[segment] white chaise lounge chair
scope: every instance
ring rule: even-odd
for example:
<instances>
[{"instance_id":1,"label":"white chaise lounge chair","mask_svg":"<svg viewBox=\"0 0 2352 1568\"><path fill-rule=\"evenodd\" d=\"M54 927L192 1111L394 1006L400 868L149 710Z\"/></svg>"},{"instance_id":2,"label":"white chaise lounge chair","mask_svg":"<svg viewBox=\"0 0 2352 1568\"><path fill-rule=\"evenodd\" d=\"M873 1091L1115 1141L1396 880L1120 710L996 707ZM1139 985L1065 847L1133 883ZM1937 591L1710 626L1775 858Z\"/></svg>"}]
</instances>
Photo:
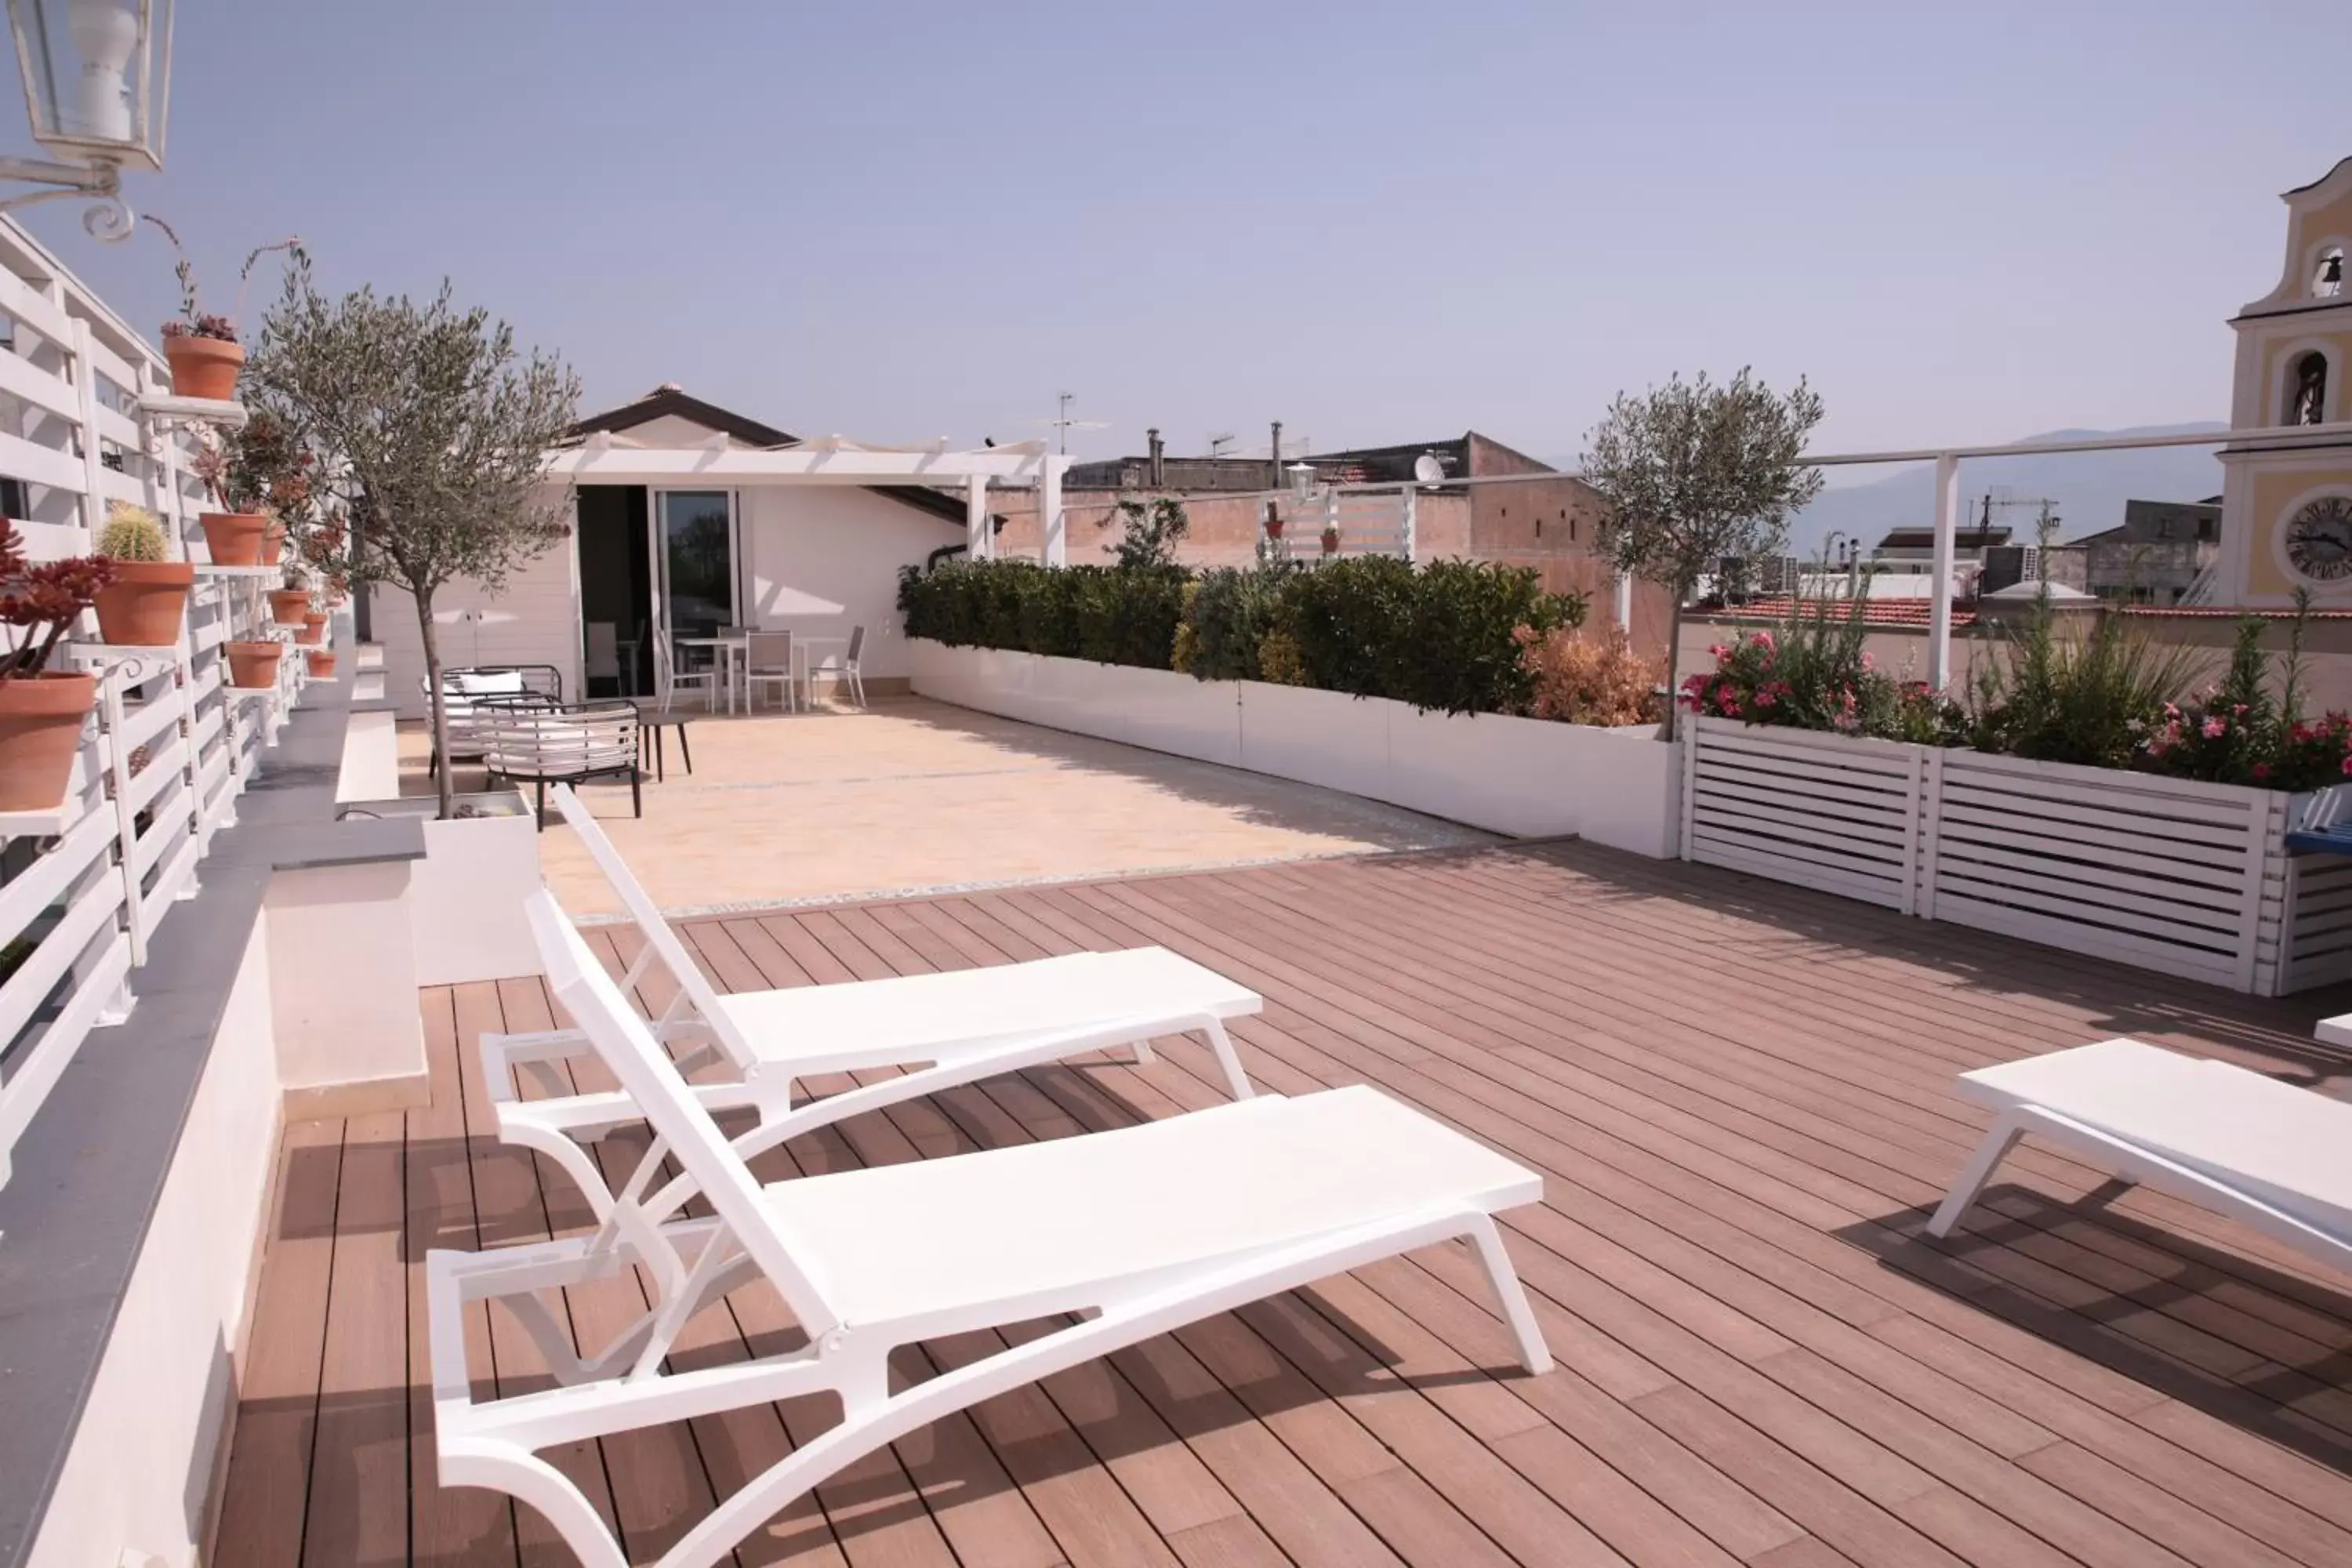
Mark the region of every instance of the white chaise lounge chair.
<instances>
[{"instance_id":1,"label":"white chaise lounge chair","mask_svg":"<svg viewBox=\"0 0 2352 1568\"><path fill-rule=\"evenodd\" d=\"M2021 1135L2032 1132L2115 1174L2226 1215L2340 1269L2352 1269L2352 1105L2221 1062L2190 1058L2125 1037L1960 1074L1958 1091L1999 1112L1992 1127L1927 1225L1930 1235L1946 1237Z\"/></svg>"},{"instance_id":2,"label":"white chaise lounge chair","mask_svg":"<svg viewBox=\"0 0 2352 1568\"><path fill-rule=\"evenodd\" d=\"M1040 1143L760 1185L549 894L540 892L528 910L551 988L657 1133L648 1165L670 1152L709 1201L714 1217L656 1225L624 1193L621 1247L600 1253L587 1237L480 1252L428 1254L429 1324L439 1479L505 1491L541 1511L588 1568L625 1568L625 1556L591 1501L539 1452L562 1444L829 1391L842 1401L843 1419L735 1491L659 1558L660 1568L708 1568L772 1514L865 1454L971 1404L1206 1316L1413 1248L1456 1237L1476 1246L1528 1371L1549 1371L1550 1355L1490 1215L1540 1198L1540 1177L1430 1118L1361 1086L1290 1098L1265 1096L1149 1124ZM764 1276L809 1339L804 1348L688 1372L664 1365L679 1329L706 1303ZM591 1360L574 1353L565 1323L541 1293L635 1265L661 1280L659 1305ZM478 1401L466 1355L467 1302L502 1300L539 1344L560 1386ZM885 1359L895 1347L998 1325L1066 1315L1067 1326L893 1393Z\"/></svg>"},{"instance_id":3,"label":"white chaise lounge chair","mask_svg":"<svg viewBox=\"0 0 2352 1568\"><path fill-rule=\"evenodd\" d=\"M631 990L658 963L676 987L676 997L651 1026L657 1040L696 1047L678 1059L682 1072L723 1059L727 1079L694 1086L707 1109L753 1109L760 1121L737 1145L744 1157L849 1116L982 1079L1108 1048L1129 1047L1149 1060L1151 1038L1194 1031L1205 1037L1236 1099L1253 1093L1223 1024L1263 1008L1258 994L1163 948L1093 952L935 974L722 994L710 984L584 805L567 786L553 785L548 794L623 900L645 942L621 984ZM646 1118L626 1093L572 1094L552 1063L590 1050L580 1029L481 1036L485 1075L502 1140L541 1152L571 1175L602 1220L611 1217L613 1195L584 1144ZM794 1098L809 1077L895 1067L915 1070L794 1108ZM531 1075L544 1098L520 1099L517 1071ZM683 1177L663 1190L676 1203L692 1194Z\"/></svg>"}]
</instances>

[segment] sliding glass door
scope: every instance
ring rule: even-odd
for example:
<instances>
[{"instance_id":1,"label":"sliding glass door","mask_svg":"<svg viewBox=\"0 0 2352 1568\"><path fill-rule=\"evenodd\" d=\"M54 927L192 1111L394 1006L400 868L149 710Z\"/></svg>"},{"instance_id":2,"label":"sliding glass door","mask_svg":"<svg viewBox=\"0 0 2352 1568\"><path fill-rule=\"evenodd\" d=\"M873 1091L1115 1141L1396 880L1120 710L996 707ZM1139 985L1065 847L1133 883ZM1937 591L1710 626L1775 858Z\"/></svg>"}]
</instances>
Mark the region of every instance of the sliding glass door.
<instances>
[{"instance_id":1,"label":"sliding glass door","mask_svg":"<svg viewBox=\"0 0 2352 1568\"><path fill-rule=\"evenodd\" d=\"M735 516L731 491L665 490L656 493L662 619L672 635L709 636L721 626L738 624Z\"/></svg>"}]
</instances>

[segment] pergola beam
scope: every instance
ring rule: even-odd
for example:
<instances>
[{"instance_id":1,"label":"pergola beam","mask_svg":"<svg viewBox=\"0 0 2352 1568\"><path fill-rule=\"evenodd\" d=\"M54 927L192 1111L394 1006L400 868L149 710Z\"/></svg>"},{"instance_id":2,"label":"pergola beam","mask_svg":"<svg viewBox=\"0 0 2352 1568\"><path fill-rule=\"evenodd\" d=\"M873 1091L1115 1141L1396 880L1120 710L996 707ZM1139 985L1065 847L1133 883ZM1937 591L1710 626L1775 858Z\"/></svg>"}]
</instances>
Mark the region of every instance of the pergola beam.
<instances>
[{"instance_id":1,"label":"pergola beam","mask_svg":"<svg viewBox=\"0 0 2352 1568\"><path fill-rule=\"evenodd\" d=\"M988 448L973 451L921 451L788 448L627 447L616 446L569 447L551 454L545 464L548 477L577 482L726 485L813 484L966 486L971 480L1025 488L1052 482L1055 489L1067 459L1059 456Z\"/></svg>"}]
</instances>

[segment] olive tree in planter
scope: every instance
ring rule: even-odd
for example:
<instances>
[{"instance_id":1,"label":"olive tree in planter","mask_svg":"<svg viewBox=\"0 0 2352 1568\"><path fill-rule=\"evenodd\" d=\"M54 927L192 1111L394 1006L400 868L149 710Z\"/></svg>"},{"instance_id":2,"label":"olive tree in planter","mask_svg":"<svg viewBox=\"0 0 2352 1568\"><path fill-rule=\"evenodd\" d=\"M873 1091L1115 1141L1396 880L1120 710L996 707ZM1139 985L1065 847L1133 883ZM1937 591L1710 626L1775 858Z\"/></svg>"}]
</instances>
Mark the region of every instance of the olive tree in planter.
<instances>
[{"instance_id":1,"label":"olive tree in planter","mask_svg":"<svg viewBox=\"0 0 2352 1568\"><path fill-rule=\"evenodd\" d=\"M1673 595L1666 666L1670 691L1675 690L1683 609L1704 574L1719 570L1726 558L1748 561L1781 552L1790 515L1819 494L1822 475L1801 462L1807 438L1822 416L1822 405L1802 379L1786 395L1776 394L1743 368L1727 385L1715 385L1704 373L1686 384L1679 375L1637 397L1621 393L1591 437L1580 473L1607 501L1600 543L1620 574L1664 584ZM1669 701L1663 733L1673 738L1675 711Z\"/></svg>"},{"instance_id":2,"label":"olive tree in planter","mask_svg":"<svg viewBox=\"0 0 2352 1568\"><path fill-rule=\"evenodd\" d=\"M331 301L316 289L307 258L299 258L269 314L246 374L257 401L286 416L327 458L320 474L350 521L348 575L352 583L383 582L412 595L418 617L436 748L446 757L447 735L434 605L436 594L462 578L495 595L511 574L564 537L569 501L542 479L544 456L575 420L580 383L560 358L537 350L523 357L509 326L478 308L459 310L447 282L428 303L379 296L366 287ZM439 815L453 813L451 770L438 773Z\"/></svg>"}]
</instances>

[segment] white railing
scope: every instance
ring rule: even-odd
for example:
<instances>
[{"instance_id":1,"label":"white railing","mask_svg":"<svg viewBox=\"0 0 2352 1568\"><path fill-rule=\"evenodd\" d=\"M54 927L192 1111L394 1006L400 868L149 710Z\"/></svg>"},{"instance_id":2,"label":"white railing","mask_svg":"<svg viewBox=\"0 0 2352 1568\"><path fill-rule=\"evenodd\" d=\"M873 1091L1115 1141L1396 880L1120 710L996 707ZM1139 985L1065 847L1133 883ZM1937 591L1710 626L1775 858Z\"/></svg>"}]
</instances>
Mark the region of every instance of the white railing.
<instances>
[{"instance_id":1,"label":"white railing","mask_svg":"<svg viewBox=\"0 0 2352 1568\"><path fill-rule=\"evenodd\" d=\"M10 514L36 561L89 552L109 501L129 500L156 512L181 555L200 563L178 642L173 647L125 648L101 645L90 617L61 652L64 665L98 673L100 691L66 796L54 809L0 814L0 1183L8 1179L11 1149L89 1030L122 1021L132 1008L135 979L156 928L176 900L194 895L202 859L252 773L257 755L274 742L303 678L299 650L281 656L277 687L256 692L231 688L224 642L269 637L265 587L278 569L212 567L194 521L203 500L189 472L190 440L183 421L142 412L142 401L169 395L163 359L11 220L0 222L0 473Z\"/></svg>"}]
</instances>

